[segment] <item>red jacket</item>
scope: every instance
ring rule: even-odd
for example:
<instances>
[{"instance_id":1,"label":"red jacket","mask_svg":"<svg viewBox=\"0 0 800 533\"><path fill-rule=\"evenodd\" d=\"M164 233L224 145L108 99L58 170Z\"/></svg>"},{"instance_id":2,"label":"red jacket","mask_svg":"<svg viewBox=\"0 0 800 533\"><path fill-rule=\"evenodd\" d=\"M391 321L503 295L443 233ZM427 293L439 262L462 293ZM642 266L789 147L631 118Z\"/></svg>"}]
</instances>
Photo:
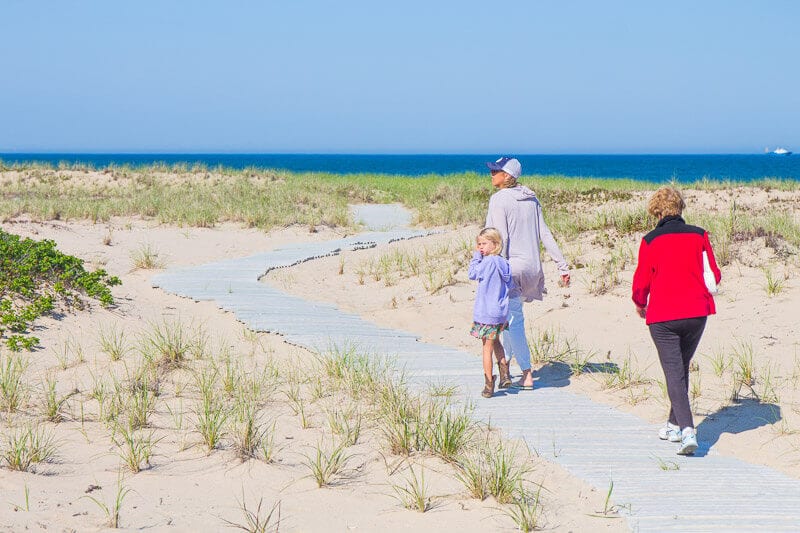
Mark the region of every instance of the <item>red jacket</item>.
<instances>
[{"instance_id":1,"label":"red jacket","mask_svg":"<svg viewBox=\"0 0 800 533\"><path fill-rule=\"evenodd\" d=\"M655 229L643 237L639 250L638 261L632 284L632 299L638 307L647 307L646 320L647 324L687 318L703 317L715 313L714 299L704 284L702 252L706 251L717 282L721 281L721 273L716 263L707 232L701 228L689 225L679 216L668 216L659 221Z\"/></svg>"}]
</instances>

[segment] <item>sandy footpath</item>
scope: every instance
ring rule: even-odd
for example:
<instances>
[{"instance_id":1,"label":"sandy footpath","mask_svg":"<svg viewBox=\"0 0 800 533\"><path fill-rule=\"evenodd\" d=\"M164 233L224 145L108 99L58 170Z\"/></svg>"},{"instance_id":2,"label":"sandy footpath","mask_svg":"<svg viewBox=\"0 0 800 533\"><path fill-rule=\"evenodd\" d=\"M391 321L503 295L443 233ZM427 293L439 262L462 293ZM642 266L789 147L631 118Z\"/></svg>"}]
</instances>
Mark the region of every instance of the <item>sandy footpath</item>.
<instances>
[{"instance_id":1,"label":"sandy footpath","mask_svg":"<svg viewBox=\"0 0 800 533\"><path fill-rule=\"evenodd\" d=\"M40 418L44 379L55 377L59 395L66 396L62 421L42 424L54 435L57 449L54 459L23 473L0 467L0 530L96 531L106 529L114 500L120 489L124 495L119 514L120 528L159 531L221 531L231 524L245 524L242 502L253 512L263 497L262 513L280 501L280 531L514 531L512 521L492 498L482 501L471 499L454 476L453 466L431 457L398 458L382 449L375 429L367 425L359 442L350 448L344 476L330 487L318 488L305 465L317 446L329 440L325 399L307 398L308 420L303 424L287 405L287 396L280 383L262 411L274 425L276 448L274 462L241 461L233 451L230 434L210 453L196 430L199 409L196 384L204 369L233 362L248 370L274 364L303 373L312 355L284 343L279 336L249 332L230 314L218 310L213 304L178 298L151 287L150 278L158 269L134 269L135 256L145 253L162 269L249 255L293 242L332 239L343 235L329 229L290 228L269 232L224 225L211 229L169 227L135 219L117 219L101 224L56 221L41 223L19 219L3 222L4 230L27 237L54 240L62 251L83 258L89 268L103 268L122 279L122 285L113 289L118 306L107 310L93 304L89 309L39 321L35 333L41 340L41 348L25 356L28 363L24 376L30 397L21 412L3 415L5 436ZM339 258L313 261L276 274L274 279L288 290L315 299L326 299L397 328L418 332L424 339L455 346L476 348L465 333L473 287L463 280L436 295L426 295L413 287L358 285L349 266L381 250L346 255L345 273L338 276ZM130 381L139 366L135 344L155 328L176 324L203 341L204 354L160 378L158 394L146 428L155 443L149 464L136 474L124 469L118 434L101 420L99 392ZM543 524L552 531L625 531L624 519L592 516L603 509L605 496L557 467L533 456L530 481L543 484ZM424 514L402 508L392 487L409 477L408 465L424 472L433 508ZM533 315L548 317L565 329L581 315L580 292L554 291ZM99 345L100 331L124 331L130 350L118 361L112 361ZM415 247L473 232L470 228L402 244ZM590 336L581 334L581 343L601 342L605 334L594 330ZM621 327L640 332L641 327L628 317ZM562 299L572 306L561 309Z\"/></svg>"}]
</instances>

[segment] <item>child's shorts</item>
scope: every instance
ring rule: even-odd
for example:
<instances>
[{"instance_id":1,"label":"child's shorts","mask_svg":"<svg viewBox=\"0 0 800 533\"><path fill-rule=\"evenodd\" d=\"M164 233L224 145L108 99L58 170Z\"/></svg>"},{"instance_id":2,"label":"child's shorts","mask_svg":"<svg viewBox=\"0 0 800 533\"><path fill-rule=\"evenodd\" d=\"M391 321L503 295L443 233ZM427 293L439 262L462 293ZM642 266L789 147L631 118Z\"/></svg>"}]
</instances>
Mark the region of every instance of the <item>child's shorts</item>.
<instances>
[{"instance_id":1,"label":"child's shorts","mask_svg":"<svg viewBox=\"0 0 800 533\"><path fill-rule=\"evenodd\" d=\"M508 328L508 323L500 324L485 324L474 322L470 331L471 336L484 340L496 340L501 332Z\"/></svg>"}]
</instances>

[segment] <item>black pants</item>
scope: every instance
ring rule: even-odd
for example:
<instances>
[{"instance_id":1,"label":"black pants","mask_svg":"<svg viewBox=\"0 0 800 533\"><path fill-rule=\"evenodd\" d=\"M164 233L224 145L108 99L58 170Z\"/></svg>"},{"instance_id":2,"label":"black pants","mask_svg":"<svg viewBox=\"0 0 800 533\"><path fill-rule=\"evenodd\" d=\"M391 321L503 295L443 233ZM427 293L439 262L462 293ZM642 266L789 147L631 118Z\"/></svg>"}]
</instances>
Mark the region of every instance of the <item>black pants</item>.
<instances>
[{"instance_id":1,"label":"black pants","mask_svg":"<svg viewBox=\"0 0 800 533\"><path fill-rule=\"evenodd\" d=\"M667 390L671 405L669 416L669 422L678 426L682 429L686 427L694 427L688 394L689 388L689 365L701 338L706 322L706 317L699 317L655 323L649 325L650 334L655 344L666 380Z\"/></svg>"}]
</instances>

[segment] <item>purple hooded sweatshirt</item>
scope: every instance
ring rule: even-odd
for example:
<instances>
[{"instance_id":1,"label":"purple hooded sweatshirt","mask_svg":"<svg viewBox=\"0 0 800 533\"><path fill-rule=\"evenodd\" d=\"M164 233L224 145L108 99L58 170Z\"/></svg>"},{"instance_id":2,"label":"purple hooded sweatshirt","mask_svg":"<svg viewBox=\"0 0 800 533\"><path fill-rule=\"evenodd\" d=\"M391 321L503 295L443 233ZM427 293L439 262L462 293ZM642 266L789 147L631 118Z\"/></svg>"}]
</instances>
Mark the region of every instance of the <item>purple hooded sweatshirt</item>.
<instances>
[{"instance_id":1,"label":"purple hooded sweatshirt","mask_svg":"<svg viewBox=\"0 0 800 533\"><path fill-rule=\"evenodd\" d=\"M541 243L557 265L559 272L565 274L569 272L569 267L542 216L542 208L534 192L525 186L519 185L513 187L500 189L490 197L486 226L496 228L502 236L504 244L503 257L507 258L511 266L513 281L512 297L521 296L525 301L542 300L544 289L544 278L539 250Z\"/></svg>"},{"instance_id":2,"label":"purple hooded sweatshirt","mask_svg":"<svg viewBox=\"0 0 800 533\"><path fill-rule=\"evenodd\" d=\"M511 277L511 272L509 264L504 258L498 255L492 255L482 256L479 251L475 251L468 270L469 279L479 281L473 312L473 319L476 323L493 325L502 324L508 322L508 305Z\"/></svg>"}]
</instances>

